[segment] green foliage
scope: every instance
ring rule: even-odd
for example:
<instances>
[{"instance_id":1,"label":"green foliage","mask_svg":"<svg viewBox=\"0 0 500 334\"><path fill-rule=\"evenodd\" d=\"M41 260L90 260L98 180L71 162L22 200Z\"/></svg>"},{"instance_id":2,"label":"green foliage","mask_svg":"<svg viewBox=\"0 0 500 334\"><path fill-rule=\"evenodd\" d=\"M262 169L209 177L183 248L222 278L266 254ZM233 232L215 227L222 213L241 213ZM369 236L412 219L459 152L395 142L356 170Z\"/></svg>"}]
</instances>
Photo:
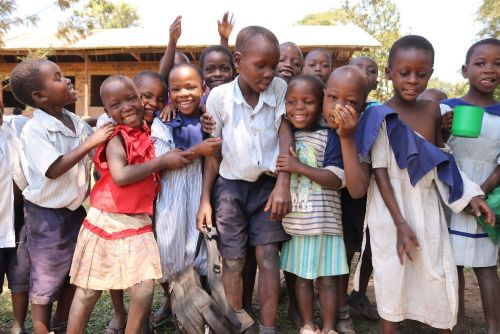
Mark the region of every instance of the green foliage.
<instances>
[{"instance_id":1,"label":"green foliage","mask_svg":"<svg viewBox=\"0 0 500 334\"><path fill-rule=\"evenodd\" d=\"M483 26L482 30L478 34L481 39L489 37L500 38L500 1L496 0L484 0L483 3L478 10L476 14L476 20L482 24Z\"/></svg>"},{"instance_id":2,"label":"green foliage","mask_svg":"<svg viewBox=\"0 0 500 334\"><path fill-rule=\"evenodd\" d=\"M438 89L446 93L449 98L455 97L459 97L463 96L467 93L468 89L468 82L465 80L461 82L456 83L452 83L440 80L439 78L432 78L429 82L427 88L433 88Z\"/></svg>"},{"instance_id":3,"label":"green foliage","mask_svg":"<svg viewBox=\"0 0 500 334\"><path fill-rule=\"evenodd\" d=\"M71 42L75 41L86 36L92 29L102 29L125 28L139 25L139 15L136 8L123 1L116 3L109 0L87 0L80 8L76 8L72 11L72 15L65 21L59 23L57 36Z\"/></svg>"},{"instance_id":4,"label":"green foliage","mask_svg":"<svg viewBox=\"0 0 500 334\"><path fill-rule=\"evenodd\" d=\"M372 57L376 62L379 68L379 84L377 90L372 93L372 97L379 101L385 101L392 96L392 89L384 74L384 70L386 66L389 50L393 43L401 36L399 31L400 27L400 15L399 10L393 1L389 0L361 0L353 4L347 1L344 2L340 8L336 8L330 11L308 15L298 22L299 24L324 25L344 24L350 22L355 24L363 29L370 34L381 43L381 47L365 52L356 53L355 56L366 55Z\"/></svg>"}]
</instances>

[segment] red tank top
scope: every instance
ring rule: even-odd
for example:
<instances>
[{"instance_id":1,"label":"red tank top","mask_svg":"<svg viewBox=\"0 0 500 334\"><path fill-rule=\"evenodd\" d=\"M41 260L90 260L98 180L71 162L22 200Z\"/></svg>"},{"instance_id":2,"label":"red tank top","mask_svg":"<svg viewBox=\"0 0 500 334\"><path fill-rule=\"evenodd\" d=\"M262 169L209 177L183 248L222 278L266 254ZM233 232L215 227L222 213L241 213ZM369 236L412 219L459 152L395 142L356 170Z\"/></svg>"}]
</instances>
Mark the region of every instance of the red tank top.
<instances>
[{"instance_id":1,"label":"red tank top","mask_svg":"<svg viewBox=\"0 0 500 334\"><path fill-rule=\"evenodd\" d=\"M113 180L110 173L106 157L106 144L102 144L96 149L94 160L95 165L101 176L93 188L90 195L90 202L91 206L108 212L128 214L138 214L142 213L153 214L153 204L156 194L159 189L159 181L158 174L154 173L142 180L135 183L124 186L118 186ZM141 129L136 129L117 124L113 136L119 135L123 138L127 154L128 165L139 164L152 160L155 156L155 152L153 143L150 137L150 130L145 126Z\"/></svg>"}]
</instances>

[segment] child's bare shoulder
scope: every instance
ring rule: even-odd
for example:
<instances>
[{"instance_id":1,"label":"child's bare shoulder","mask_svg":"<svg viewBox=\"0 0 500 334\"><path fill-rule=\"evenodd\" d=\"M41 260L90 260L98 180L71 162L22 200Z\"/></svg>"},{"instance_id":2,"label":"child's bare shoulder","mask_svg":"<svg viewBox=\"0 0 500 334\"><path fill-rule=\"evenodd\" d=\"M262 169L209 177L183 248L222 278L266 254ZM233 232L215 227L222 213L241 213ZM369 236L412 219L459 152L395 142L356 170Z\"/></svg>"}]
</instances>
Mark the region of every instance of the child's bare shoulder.
<instances>
[{"instance_id":1,"label":"child's bare shoulder","mask_svg":"<svg viewBox=\"0 0 500 334\"><path fill-rule=\"evenodd\" d=\"M419 105L419 110L423 116L424 114L426 118L439 119L440 119L441 116L439 103L429 100L419 100L421 101L417 101Z\"/></svg>"}]
</instances>

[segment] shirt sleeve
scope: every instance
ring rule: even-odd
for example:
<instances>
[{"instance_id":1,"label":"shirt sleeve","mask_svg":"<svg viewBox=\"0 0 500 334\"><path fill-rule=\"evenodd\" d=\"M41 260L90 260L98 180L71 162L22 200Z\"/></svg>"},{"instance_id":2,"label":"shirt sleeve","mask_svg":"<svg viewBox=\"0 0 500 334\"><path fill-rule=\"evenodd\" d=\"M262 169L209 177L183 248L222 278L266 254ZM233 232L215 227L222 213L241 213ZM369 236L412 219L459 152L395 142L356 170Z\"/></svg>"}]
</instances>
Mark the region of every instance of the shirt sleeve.
<instances>
[{"instance_id":1,"label":"shirt sleeve","mask_svg":"<svg viewBox=\"0 0 500 334\"><path fill-rule=\"evenodd\" d=\"M385 120L380 127L379 132L375 141L370 151L371 160L372 164L372 168L388 168L388 155L393 153L391 149L390 150L389 144L386 127Z\"/></svg>"},{"instance_id":2,"label":"shirt sleeve","mask_svg":"<svg viewBox=\"0 0 500 334\"><path fill-rule=\"evenodd\" d=\"M64 154L54 146L50 140L48 130L43 127L28 123L23 130L21 137L23 146L25 150L27 162L30 168L36 171L41 175L45 177L47 171L52 164Z\"/></svg>"},{"instance_id":3,"label":"shirt sleeve","mask_svg":"<svg viewBox=\"0 0 500 334\"><path fill-rule=\"evenodd\" d=\"M222 133L222 121L221 108L224 104L223 98L224 94L223 87L221 89L217 89L218 87L213 90L208 97L206 106L207 112L212 118L216 124L214 129L211 134L212 137L221 137Z\"/></svg>"},{"instance_id":4,"label":"shirt sleeve","mask_svg":"<svg viewBox=\"0 0 500 334\"><path fill-rule=\"evenodd\" d=\"M333 173L340 179L342 184L341 188L345 187L345 176L342 157L341 149L340 140L336 132L332 129L328 129L327 136L327 142L325 150L323 165L324 168L329 170Z\"/></svg>"},{"instance_id":5,"label":"shirt sleeve","mask_svg":"<svg viewBox=\"0 0 500 334\"><path fill-rule=\"evenodd\" d=\"M439 104L441 115L442 116L446 113L453 110L453 108L448 105L444 104L440 103L442 104Z\"/></svg>"},{"instance_id":6,"label":"shirt sleeve","mask_svg":"<svg viewBox=\"0 0 500 334\"><path fill-rule=\"evenodd\" d=\"M279 78L275 78L275 90L274 88L276 98L275 119L275 126L278 132L284 115L286 111L285 106L285 97L287 88L287 84L283 80Z\"/></svg>"}]
</instances>

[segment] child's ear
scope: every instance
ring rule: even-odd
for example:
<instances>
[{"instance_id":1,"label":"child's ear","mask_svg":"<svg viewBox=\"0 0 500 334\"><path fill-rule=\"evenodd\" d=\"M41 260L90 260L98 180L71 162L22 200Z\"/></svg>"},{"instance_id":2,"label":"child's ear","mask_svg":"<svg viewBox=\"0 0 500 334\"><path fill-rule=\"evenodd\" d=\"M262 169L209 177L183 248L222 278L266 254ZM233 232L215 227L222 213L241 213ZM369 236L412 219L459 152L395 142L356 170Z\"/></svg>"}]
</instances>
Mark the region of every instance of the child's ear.
<instances>
[{"instance_id":1,"label":"child's ear","mask_svg":"<svg viewBox=\"0 0 500 334\"><path fill-rule=\"evenodd\" d=\"M107 109L104 107L104 112L108 115L110 115Z\"/></svg>"},{"instance_id":2,"label":"child's ear","mask_svg":"<svg viewBox=\"0 0 500 334\"><path fill-rule=\"evenodd\" d=\"M391 72L390 68L389 67L385 67L385 76L387 80L391 80L390 76Z\"/></svg>"},{"instance_id":3,"label":"child's ear","mask_svg":"<svg viewBox=\"0 0 500 334\"><path fill-rule=\"evenodd\" d=\"M46 101L47 98L45 94L44 94L40 91L33 91L31 95L32 95L32 98L36 105L38 105Z\"/></svg>"},{"instance_id":4,"label":"child's ear","mask_svg":"<svg viewBox=\"0 0 500 334\"><path fill-rule=\"evenodd\" d=\"M235 64L235 69L238 69L240 65L241 59L241 52L235 52L233 58L234 66Z\"/></svg>"},{"instance_id":5,"label":"child's ear","mask_svg":"<svg viewBox=\"0 0 500 334\"><path fill-rule=\"evenodd\" d=\"M462 65L461 70L463 76L466 80L468 78L468 74L467 70L468 70L466 65Z\"/></svg>"}]
</instances>

